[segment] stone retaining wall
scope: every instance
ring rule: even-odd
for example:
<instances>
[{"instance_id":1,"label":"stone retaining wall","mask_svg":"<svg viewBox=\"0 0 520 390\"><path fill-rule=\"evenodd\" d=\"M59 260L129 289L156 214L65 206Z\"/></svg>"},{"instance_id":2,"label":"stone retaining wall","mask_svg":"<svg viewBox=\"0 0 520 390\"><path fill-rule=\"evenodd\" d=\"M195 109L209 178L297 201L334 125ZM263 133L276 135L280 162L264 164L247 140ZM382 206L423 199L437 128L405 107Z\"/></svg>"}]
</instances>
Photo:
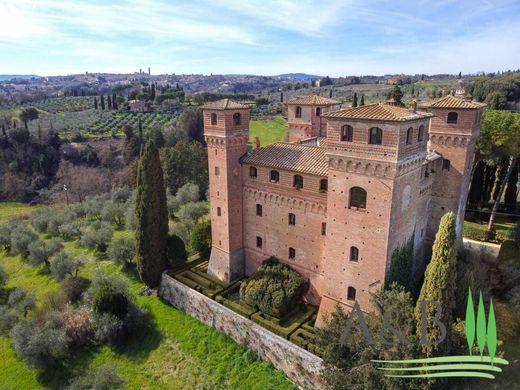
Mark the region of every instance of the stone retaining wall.
<instances>
[{"instance_id":1,"label":"stone retaining wall","mask_svg":"<svg viewBox=\"0 0 520 390\"><path fill-rule=\"evenodd\" d=\"M240 344L255 351L262 359L270 361L274 367L284 372L289 379L299 386L310 389L324 389L325 385L319 374L322 368L322 360L304 349L269 331L259 325L216 302L176 280L164 272L159 291L159 295L175 307L184 311L191 316L227 335Z\"/></svg>"}]
</instances>

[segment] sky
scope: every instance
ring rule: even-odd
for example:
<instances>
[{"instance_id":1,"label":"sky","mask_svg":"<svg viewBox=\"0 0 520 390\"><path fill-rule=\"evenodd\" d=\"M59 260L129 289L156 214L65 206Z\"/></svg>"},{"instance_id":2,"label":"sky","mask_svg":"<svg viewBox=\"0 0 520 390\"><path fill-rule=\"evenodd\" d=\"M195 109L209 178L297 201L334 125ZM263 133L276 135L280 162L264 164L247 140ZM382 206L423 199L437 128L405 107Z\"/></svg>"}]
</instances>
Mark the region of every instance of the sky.
<instances>
[{"instance_id":1,"label":"sky","mask_svg":"<svg viewBox=\"0 0 520 390\"><path fill-rule=\"evenodd\" d=\"M376 1L370 0L191 0L100 0L0 0L0 74L17 74L58 75L92 72L129 73L150 67L152 74L251 74L272 75L297 72L337 77L348 75L464 73L487 72L520 68L520 0L457 0Z\"/></svg>"}]
</instances>

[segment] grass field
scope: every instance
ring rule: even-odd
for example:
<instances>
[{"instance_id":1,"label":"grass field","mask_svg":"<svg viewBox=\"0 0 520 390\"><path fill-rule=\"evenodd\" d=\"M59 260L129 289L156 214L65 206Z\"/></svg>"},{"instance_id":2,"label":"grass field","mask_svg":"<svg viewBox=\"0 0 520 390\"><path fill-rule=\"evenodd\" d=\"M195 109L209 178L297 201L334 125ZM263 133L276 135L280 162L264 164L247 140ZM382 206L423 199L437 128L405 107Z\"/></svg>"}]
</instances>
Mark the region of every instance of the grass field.
<instances>
[{"instance_id":1,"label":"grass field","mask_svg":"<svg viewBox=\"0 0 520 390\"><path fill-rule=\"evenodd\" d=\"M26 215L33 211L35 208L30 206L26 204L15 202L5 202L0 204L0 221L21 216Z\"/></svg>"},{"instance_id":2,"label":"grass field","mask_svg":"<svg viewBox=\"0 0 520 390\"><path fill-rule=\"evenodd\" d=\"M250 120L250 140L249 145L251 145L253 140L255 136L259 137L261 146L265 146L273 143L283 141L287 130L287 123L285 119L280 116L276 116L275 118L267 120Z\"/></svg>"},{"instance_id":3,"label":"grass field","mask_svg":"<svg viewBox=\"0 0 520 390\"><path fill-rule=\"evenodd\" d=\"M80 276L91 278L98 269L108 274L119 274L128 281L131 290L137 297L138 303L149 311L152 321L145 331L136 335L123 347L115 349L105 346L95 346L71 352L63 368L52 376L41 376L36 370L27 368L15 355L9 337L0 335L0 388L16 389L63 389L71 378L93 368L105 365L115 366L127 389L294 389L281 372L274 369L269 363L259 360L255 354L234 343L231 339L204 325L156 297L137 295L142 284L135 272L126 273L110 261L97 259L92 251L78 248L75 242L66 243L66 248L85 255L89 260L85 268L80 271ZM36 294L38 301L48 292L58 288L58 283L41 267L32 267L21 261L20 256L9 256L0 252L0 265L6 269L10 277L7 288L21 287ZM25 213L30 209L26 206L14 203L0 203L0 220ZM121 231L115 235L129 234Z\"/></svg>"}]
</instances>

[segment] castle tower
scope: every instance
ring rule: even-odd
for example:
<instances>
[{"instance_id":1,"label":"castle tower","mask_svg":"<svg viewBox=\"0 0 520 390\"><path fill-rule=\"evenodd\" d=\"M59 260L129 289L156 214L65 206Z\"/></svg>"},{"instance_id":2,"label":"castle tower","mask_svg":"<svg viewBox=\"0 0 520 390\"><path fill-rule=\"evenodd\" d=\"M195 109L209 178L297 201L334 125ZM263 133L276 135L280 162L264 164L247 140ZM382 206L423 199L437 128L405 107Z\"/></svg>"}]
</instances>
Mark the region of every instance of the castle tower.
<instances>
[{"instance_id":1,"label":"castle tower","mask_svg":"<svg viewBox=\"0 0 520 390\"><path fill-rule=\"evenodd\" d=\"M203 106L204 131L208 152L210 210L212 230L212 246L208 273L227 283L244 275L243 225L242 204L242 183L240 159L247 151L247 144L249 136L250 107L227 99L223 99Z\"/></svg>"},{"instance_id":2,"label":"castle tower","mask_svg":"<svg viewBox=\"0 0 520 390\"><path fill-rule=\"evenodd\" d=\"M443 159L442 164L442 175L437 175L432 187L431 206L431 217L428 229L428 236L433 239L437 231L442 215L450 211L456 213L457 219L457 236L461 239L465 211L465 207L468 194L476 140L480 130L480 120L485 104L471 101L471 100L448 95L435 101L428 107L428 111L435 115L431 122L429 133L429 147L441 155Z\"/></svg>"},{"instance_id":3,"label":"castle tower","mask_svg":"<svg viewBox=\"0 0 520 390\"><path fill-rule=\"evenodd\" d=\"M314 137L326 137L326 120L324 114L331 111L338 110L342 104L338 101L316 95L309 95L291 99L286 103L288 108L288 118L289 134L288 138L289 142L295 142Z\"/></svg>"},{"instance_id":4,"label":"castle tower","mask_svg":"<svg viewBox=\"0 0 520 390\"><path fill-rule=\"evenodd\" d=\"M357 300L363 311L371 311L370 294L378 290L383 286L393 251L414 237L419 237L426 217L429 175L425 179L424 170L428 163L427 134L431 114L387 104L373 104L354 108L349 108L326 114L327 124L328 191L327 206L327 234L323 260L324 274L321 289L322 297L317 325L322 325L324 313L332 311L337 304L351 308Z\"/></svg>"}]
</instances>

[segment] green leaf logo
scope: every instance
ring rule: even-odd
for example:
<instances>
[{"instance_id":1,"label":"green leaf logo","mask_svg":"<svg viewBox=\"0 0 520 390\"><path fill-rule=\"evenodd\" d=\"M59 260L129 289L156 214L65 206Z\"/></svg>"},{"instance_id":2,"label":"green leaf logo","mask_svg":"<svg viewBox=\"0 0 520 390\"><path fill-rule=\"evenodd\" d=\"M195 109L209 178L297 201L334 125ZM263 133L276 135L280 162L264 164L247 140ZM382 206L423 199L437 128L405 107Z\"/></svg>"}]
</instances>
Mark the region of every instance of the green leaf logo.
<instances>
[{"instance_id":1,"label":"green leaf logo","mask_svg":"<svg viewBox=\"0 0 520 390\"><path fill-rule=\"evenodd\" d=\"M478 308L477 315L477 342L479 349L481 357L482 359L483 355L486 341L486 325L485 310L483 301L482 292L480 292Z\"/></svg>"},{"instance_id":2,"label":"green leaf logo","mask_svg":"<svg viewBox=\"0 0 520 390\"><path fill-rule=\"evenodd\" d=\"M488 320L487 339L487 347L489 355L491 359L491 365L493 365L493 360L495 356L496 352L497 344L497 339L496 322L494 313L493 302L491 298L490 304Z\"/></svg>"},{"instance_id":3,"label":"green leaf logo","mask_svg":"<svg viewBox=\"0 0 520 390\"><path fill-rule=\"evenodd\" d=\"M473 304L471 288L469 288L466 312L465 327L467 341L469 349L469 355L472 356L472 349L474 344L475 338L475 326L476 328L475 319L474 304Z\"/></svg>"}]
</instances>

